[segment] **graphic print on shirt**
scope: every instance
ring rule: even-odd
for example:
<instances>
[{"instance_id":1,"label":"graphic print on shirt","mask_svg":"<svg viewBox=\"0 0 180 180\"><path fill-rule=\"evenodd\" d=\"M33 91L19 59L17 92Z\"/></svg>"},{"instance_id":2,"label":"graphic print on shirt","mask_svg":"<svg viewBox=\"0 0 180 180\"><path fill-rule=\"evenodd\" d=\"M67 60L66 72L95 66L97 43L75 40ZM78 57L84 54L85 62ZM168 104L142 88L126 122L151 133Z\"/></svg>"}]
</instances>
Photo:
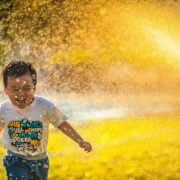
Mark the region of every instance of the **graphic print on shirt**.
<instances>
[{"instance_id":1,"label":"graphic print on shirt","mask_svg":"<svg viewBox=\"0 0 180 180\"><path fill-rule=\"evenodd\" d=\"M11 145L17 150L15 151L31 152L35 152L39 146L40 145L40 141L42 136L42 132L43 126L42 122L38 121L30 121L27 119L22 119L19 121L11 121L8 125L8 133L11 141Z\"/></svg>"}]
</instances>

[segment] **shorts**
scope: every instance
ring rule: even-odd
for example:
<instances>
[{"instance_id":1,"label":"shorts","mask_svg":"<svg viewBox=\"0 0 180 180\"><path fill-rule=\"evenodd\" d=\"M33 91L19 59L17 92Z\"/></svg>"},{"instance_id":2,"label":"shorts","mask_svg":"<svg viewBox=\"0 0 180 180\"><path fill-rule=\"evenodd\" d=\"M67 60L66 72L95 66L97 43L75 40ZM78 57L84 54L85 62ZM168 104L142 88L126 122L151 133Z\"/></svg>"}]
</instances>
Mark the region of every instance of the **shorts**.
<instances>
[{"instance_id":1,"label":"shorts","mask_svg":"<svg viewBox=\"0 0 180 180\"><path fill-rule=\"evenodd\" d=\"M14 155L10 154L7 155L3 157L3 163L5 167L8 179L9 180L47 180L48 176L49 162L48 156L44 157L46 158L35 160L27 160L21 157L18 157Z\"/></svg>"}]
</instances>

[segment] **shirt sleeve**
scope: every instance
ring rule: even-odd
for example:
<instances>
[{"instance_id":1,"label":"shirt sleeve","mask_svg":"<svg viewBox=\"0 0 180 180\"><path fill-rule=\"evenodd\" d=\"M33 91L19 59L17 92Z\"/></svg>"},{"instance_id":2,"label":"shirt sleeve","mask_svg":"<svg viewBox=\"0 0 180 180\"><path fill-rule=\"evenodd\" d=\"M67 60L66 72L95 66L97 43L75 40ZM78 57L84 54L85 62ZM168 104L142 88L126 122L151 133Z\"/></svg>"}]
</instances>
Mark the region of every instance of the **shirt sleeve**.
<instances>
[{"instance_id":1,"label":"shirt sleeve","mask_svg":"<svg viewBox=\"0 0 180 180\"><path fill-rule=\"evenodd\" d=\"M48 111L48 116L49 122L55 126L56 127L57 127L69 118L62 112L61 112L59 108L58 108L53 104L52 103Z\"/></svg>"}]
</instances>

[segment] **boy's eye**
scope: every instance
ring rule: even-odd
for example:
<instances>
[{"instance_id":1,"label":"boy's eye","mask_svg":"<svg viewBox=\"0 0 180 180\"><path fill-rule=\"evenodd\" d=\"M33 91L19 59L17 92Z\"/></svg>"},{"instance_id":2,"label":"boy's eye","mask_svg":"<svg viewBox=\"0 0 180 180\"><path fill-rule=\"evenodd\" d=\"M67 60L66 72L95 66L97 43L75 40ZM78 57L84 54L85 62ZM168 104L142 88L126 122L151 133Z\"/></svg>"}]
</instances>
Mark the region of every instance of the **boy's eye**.
<instances>
[{"instance_id":1,"label":"boy's eye","mask_svg":"<svg viewBox=\"0 0 180 180\"><path fill-rule=\"evenodd\" d=\"M22 89L25 91L29 91L33 88L31 87L26 87Z\"/></svg>"},{"instance_id":2,"label":"boy's eye","mask_svg":"<svg viewBox=\"0 0 180 180\"><path fill-rule=\"evenodd\" d=\"M28 92L32 90L34 88L29 86L27 87L23 87L21 90L25 92ZM20 91L20 88L12 88L11 90L14 92L16 92Z\"/></svg>"},{"instance_id":3,"label":"boy's eye","mask_svg":"<svg viewBox=\"0 0 180 180\"><path fill-rule=\"evenodd\" d=\"M12 91L19 91L19 88L12 88Z\"/></svg>"}]
</instances>

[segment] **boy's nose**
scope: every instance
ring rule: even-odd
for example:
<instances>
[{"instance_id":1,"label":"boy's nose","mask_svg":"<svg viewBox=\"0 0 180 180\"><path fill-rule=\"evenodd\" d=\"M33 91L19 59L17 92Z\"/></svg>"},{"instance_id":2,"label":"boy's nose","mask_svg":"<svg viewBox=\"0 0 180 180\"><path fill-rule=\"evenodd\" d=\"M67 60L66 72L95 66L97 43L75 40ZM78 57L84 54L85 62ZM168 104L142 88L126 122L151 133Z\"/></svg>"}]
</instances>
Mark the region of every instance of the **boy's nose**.
<instances>
[{"instance_id":1,"label":"boy's nose","mask_svg":"<svg viewBox=\"0 0 180 180\"><path fill-rule=\"evenodd\" d=\"M18 96L25 96L25 92L21 89L18 91Z\"/></svg>"}]
</instances>

